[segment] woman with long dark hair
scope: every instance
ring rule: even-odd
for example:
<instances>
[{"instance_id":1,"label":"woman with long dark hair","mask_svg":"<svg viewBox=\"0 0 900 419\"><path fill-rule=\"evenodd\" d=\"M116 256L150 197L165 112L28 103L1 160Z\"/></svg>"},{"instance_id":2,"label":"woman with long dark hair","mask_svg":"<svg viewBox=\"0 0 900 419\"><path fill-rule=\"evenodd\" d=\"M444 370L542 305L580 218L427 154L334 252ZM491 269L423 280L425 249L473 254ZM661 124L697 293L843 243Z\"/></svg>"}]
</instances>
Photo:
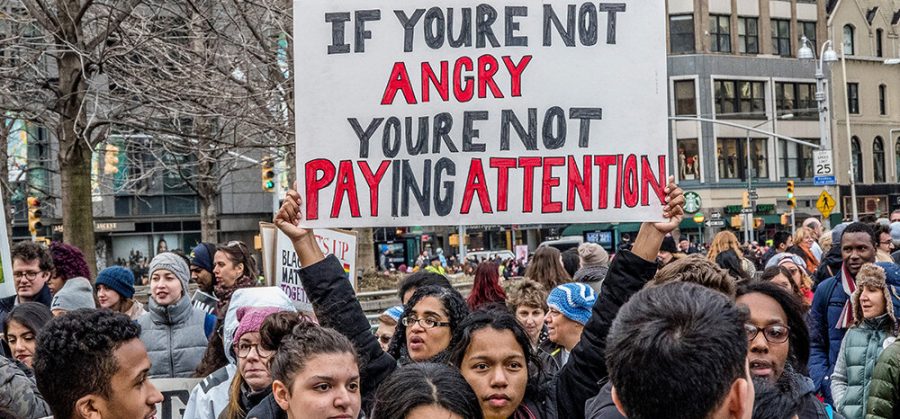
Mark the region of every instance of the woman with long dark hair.
<instances>
[{"instance_id":1,"label":"woman with long dark hair","mask_svg":"<svg viewBox=\"0 0 900 419\"><path fill-rule=\"evenodd\" d=\"M33 302L26 302L18 305L9 313L3 324L3 346L9 356L21 362L29 368L32 368L32 361L36 346L36 336L45 325L53 318L49 308L41 303Z\"/></svg>"},{"instance_id":2,"label":"woman with long dark hair","mask_svg":"<svg viewBox=\"0 0 900 419\"><path fill-rule=\"evenodd\" d=\"M428 363L410 364L394 372L379 388L375 397L372 419L382 419L436 417L458 417L468 419L482 419L482 412L477 397L458 369L444 364Z\"/></svg>"},{"instance_id":3,"label":"woman with long dark hair","mask_svg":"<svg viewBox=\"0 0 900 419\"><path fill-rule=\"evenodd\" d=\"M217 280L215 287L215 293L218 300L216 310L216 318L222 318L225 314L232 295L237 289L257 286L258 273L256 264L247 245L239 241L232 241L224 245L218 246L214 258L214 274Z\"/></svg>"},{"instance_id":4,"label":"woman with long dark hair","mask_svg":"<svg viewBox=\"0 0 900 419\"><path fill-rule=\"evenodd\" d=\"M470 310L476 310L488 304L497 303L504 303L507 297L503 289L499 283L499 269L496 264L489 262L483 262L478 265L475 273L473 286L472 290L467 299L467 303Z\"/></svg>"}]
</instances>

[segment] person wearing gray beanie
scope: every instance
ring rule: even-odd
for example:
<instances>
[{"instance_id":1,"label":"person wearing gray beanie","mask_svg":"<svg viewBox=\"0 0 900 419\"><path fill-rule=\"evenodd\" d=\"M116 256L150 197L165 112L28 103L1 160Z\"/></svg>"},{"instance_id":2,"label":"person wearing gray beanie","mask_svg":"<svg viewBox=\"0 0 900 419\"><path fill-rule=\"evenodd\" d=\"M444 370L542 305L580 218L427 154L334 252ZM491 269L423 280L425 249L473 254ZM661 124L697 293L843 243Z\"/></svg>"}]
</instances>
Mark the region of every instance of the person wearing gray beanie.
<instances>
[{"instance_id":1,"label":"person wearing gray beanie","mask_svg":"<svg viewBox=\"0 0 900 419\"><path fill-rule=\"evenodd\" d=\"M146 347L151 361L151 368L148 374L150 378L190 378L201 361L208 344L208 337L214 330L215 318L199 308L194 307L187 294L190 275L186 260L177 254L166 252L159 254L152 259L149 266L150 278L150 298L148 304L148 312L136 320L141 327L140 339Z\"/></svg>"},{"instance_id":2,"label":"person wearing gray beanie","mask_svg":"<svg viewBox=\"0 0 900 419\"><path fill-rule=\"evenodd\" d=\"M149 270L151 281L151 296L157 298L157 291L163 296L163 300L157 299L157 303L161 305L166 305L176 303L180 297L186 295L188 291L188 285L190 277L190 272L187 264L182 257L174 253L168 252L164 252L159 254L152 259L149 266ZM171 283L172 280L177 280L180 284L180 291L175 284ZM154 281L158 285L155 289L154 285ZM168 282L168 285L161 285Z\"/></svg>"},{"instance_id":3,"label":"person wearing gray beanie","mask_svg":"<svg viewBox=\"0 0 900 419\"><path fill-rule=\"evenodd\" d=\"M64 314L69 311L85 308L96 309L96 304L93 294L93 289L90 283L86 278L80 277L75 277L66 281L60 290L53 297L50 308L54 316L59 316Z\"/></svg>"}]
</instances>

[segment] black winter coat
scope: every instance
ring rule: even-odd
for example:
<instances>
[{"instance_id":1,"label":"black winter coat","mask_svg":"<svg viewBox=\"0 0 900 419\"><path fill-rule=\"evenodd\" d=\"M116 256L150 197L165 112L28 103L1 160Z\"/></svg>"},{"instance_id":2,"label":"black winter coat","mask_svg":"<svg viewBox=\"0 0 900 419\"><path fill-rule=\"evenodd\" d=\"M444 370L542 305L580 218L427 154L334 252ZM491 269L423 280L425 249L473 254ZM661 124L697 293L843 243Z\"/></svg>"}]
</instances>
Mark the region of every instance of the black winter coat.
<instances>
[{"instance_id":1,"label":"black winter coat","mask_svg":"<svg viewBox=\"0 0 900 419\"><path fill-rule=\"evenodd\" d=\"M248 419L287 419L287 415L276 402L272 393L271 393L249 411L246 417Z\"/></svg>"}]
</instances>

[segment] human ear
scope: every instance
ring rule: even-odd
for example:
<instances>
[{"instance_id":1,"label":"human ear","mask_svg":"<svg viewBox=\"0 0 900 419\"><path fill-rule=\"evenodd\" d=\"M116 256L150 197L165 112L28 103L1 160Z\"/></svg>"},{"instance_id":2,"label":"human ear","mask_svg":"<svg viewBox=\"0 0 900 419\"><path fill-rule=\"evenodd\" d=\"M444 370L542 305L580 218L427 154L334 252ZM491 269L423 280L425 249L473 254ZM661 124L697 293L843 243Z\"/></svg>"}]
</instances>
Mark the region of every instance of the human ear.
<instances>
[{"instance_id":1,"label":"human ear","mask_svg":"<svg viewBox=\"0 0 900 419\"><path fill-rule=\"evenodd\" d=\"M95 395L88 395L76 400L73 412L76 416L85 419L102 419L102 415L100 411L100 406L103 402Z\"/></svg>"},{"instance_id":2,"label":"human ear","mask_svg":"<svg viewBox=\"0 0 900 419\"><path fill-rule=\"evenodd\" d=\"M290 394L286 385L279 380L274 380L272 386L272 390L273 396L276 402L283 411L287 411L289 407L290 403Z\"/></svg>"},{"instance_id":3,"label":"human ear","mask_svg":"<svg viewBox=\"0 0 900 419\"><path fill-rule=\"evenodd\" d=\"M725 406L729 412L727 417L739 419L748 419L752 417L754 398L754 389L751 380L744 378L739 378L733 383L725 402Z\"/></svg>"},{"instance_id":4,"label":"human ear","mask_svg":"<svg viewBox=\"0 0 900 419\"><path fill-rule=\"evenodd\" d=\"M617 409L623 416L623 417L627 417L627 414L626 414L622 403L619 398L616 390L614 386L611 389L611 397Z\"/></svg>"}]
</instances>

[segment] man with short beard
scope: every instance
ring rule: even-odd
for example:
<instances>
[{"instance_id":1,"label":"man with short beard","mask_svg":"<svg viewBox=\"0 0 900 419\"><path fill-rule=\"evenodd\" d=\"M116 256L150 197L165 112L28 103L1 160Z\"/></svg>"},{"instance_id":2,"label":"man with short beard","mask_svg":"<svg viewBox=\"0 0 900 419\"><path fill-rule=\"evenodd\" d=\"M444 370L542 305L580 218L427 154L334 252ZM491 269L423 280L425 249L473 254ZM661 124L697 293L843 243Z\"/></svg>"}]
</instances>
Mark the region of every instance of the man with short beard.
<instances>
[{"instance_id":1,"label":"man with short beard","mask_svg":"<svg viewBox=\"0 0 900 419\"><path fill-rule=\"evenodd\" d=\"M856 288L855 277L864 263L875 263L877 241L874 230L866 224L855 222L844 228L840 242L842 258L842 267L838 273L819 284L816 290L809 314L810 338L810 350L809 371L818 392L824 396L827 402L831 404L830 380L837 358L842 340L847 330L853 323L853 316L849 297Z\"/></svg>"}]
</instances>

